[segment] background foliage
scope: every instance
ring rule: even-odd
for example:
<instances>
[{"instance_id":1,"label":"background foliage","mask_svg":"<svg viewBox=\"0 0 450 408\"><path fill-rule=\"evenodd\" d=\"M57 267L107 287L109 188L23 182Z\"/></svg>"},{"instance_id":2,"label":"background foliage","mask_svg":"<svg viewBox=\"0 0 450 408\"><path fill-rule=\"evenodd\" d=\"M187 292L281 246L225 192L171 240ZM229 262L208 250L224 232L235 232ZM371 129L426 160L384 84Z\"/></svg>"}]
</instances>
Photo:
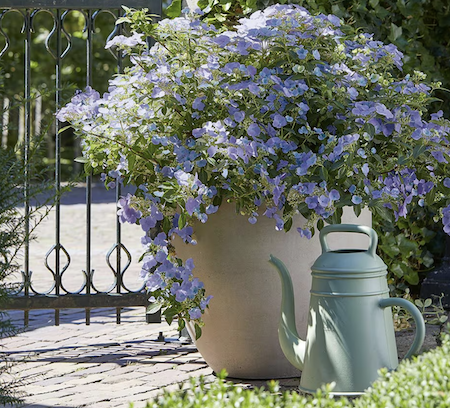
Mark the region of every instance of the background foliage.
<instances>
[{"instance_id":1,"label":"background foliage","mask_svg":"<svg viewBox=\"0 0 450 408\"><path fill-rule=\"evenodd\" d=\"M56 49L56 37L50 35L53 25L53 19L48 13L42 12L35 16L33 25L34 31L31 36L31 89L33 102L32 107L32 133L38 133L35 110L36 102L38 96L42 97L42 119L41 128L50 127L44 140L46 149L40 152L40 161L45 166L54 164L54 147L55 129L49 126L53 121L56 108L55 103L55 60L45 48L45 41L49 37L49 47L54 53ZM23 18L18 12L10 12L2 19L2 28L10 40L10 45L6 53L0 60L0 67L5 75L4 94L10 101L9 114L9 126L7 144L3 146L12 148L18 143L19 135L19 109L24 99L24 44L25 36L21 31ZM86 64L87 58L86 45L85 18L81 12L74 10L69 13L64 21L64 28L70 35L72 44L71 49L62 61L62 103L70 98L77 89L84 89L86 85L87 68ZM93 87L104 93L107 89L107 80L116 72L117 66L116 58L108 51L104 49L106 39L114 28L114 17L106 13L101 13L95 21L95 31L93 35ZM75 172L81 172L81 166L77 167L73 159L79 155L79 143L69 131L62 136L61 155L62 173L63 179L68 179ZM68 43L63 35L62 47L63 51L67 47ZM6 44L4 38L0 35L0 49Z\"/></svg>"}]
</instances>

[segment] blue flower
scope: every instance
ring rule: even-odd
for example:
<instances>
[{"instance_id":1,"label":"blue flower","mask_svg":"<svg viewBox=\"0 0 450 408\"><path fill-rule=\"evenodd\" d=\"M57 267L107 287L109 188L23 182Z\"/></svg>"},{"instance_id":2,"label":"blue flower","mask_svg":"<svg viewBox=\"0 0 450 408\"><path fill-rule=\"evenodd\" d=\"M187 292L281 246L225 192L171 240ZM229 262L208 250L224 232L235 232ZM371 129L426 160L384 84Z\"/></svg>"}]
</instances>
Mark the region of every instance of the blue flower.
<instances>
[{"instance_id":1,"label":"blue flower","mask_svg":"<svg viewBox=\"0 0 450 408\"><path fill-rule=\"evenodd\" d=\"M186 202L185 207L189 215L192 215L195 211L199 210L200 203L201 203L200 199L197 198L195 199L191 197L189 197Z\"/></svg>"},{"instance_id":2,"label":"blue flower","mask_svg":"<svg viewBox=\"0 0 450 408\"><path fill-rule=\"evenodd\" d=\"M338 191L334 189L332 189L329 194L329 196L332 201L336 201L340 199L340 195Z\"/></svg>"},{"instance_id":3,"label":"blue flower","mask_svg":"<svg viewBox=\"0 0 450 408\"><path fill-rule=\"evenodd\" d=\"M207 98L203 96L204 97L197 97L194 101L192 105L193 109L195 109L199 111L203 111L205 107L205 105L202 101Z\"/></svg>"},{"instance_id":4,"label":"blue flower","mask_svg":"<svg viewBox=\"0 0 450 408\"><path fill-rule=\"evenodd\" d=\"M307 237L305 238L310 239L312 238L312 234L310 230L311 229L307 229L297 228L297 230L299 233L301 237Z\"/></svg>"},{"instance_id":5,"label":"blue flower","mask_svg":"<svg viewBox=\"0 0 450 408\"><path fill-rule=\"evenodd\" d=\"M120 222L123 223L127 222L133 224L137 223L137 220L141 218L142 214L139 210L136 210L130 206L132 197L130 193L124 198L119 199L118 205L119 209L117 213L119 217Z\"/></svg>"},{"instance_id":6,"label":"blue flower","mask_svg":"<svg viewBox=\"0 0 450 408\"><path fill-rule=\"evenodd\" d=\"M277 113L274 116L272 124L274 128L281 128L287 125L287 121L286 121L285 117Z\"/></svg>"},{"instance_id":7,"label":"blue flower","mask_svg":"<svg viewBox=\"0 0 450 408\"><path fill-rule=\"evenodd\" d=\"M189 310L189 315L192 320L196 320L201 318L202 314L200 308L196 307Z\"/></svg>"},{"instance_id":8,"label":"blue flower","mask_svg":"<svg viewBox=\"0 0 450 408\"><path fill-rule=\"evenodd\" d=\"M247 134L252 137L257 137L260 135L261 131L260 127L255 123L253 123L248 127L247 132Z\"/></svg>"},{"instance_id":9,"label":"blue flower","mask_svg":"<svg viewBox=\"0 0 450 408\"><path fill-rule=\"evenodd\" d=\"M354 195L353 195L351 200L353 204L357 205L362 203L362 198L360 196Z\"/></svg>"}]
</instances>

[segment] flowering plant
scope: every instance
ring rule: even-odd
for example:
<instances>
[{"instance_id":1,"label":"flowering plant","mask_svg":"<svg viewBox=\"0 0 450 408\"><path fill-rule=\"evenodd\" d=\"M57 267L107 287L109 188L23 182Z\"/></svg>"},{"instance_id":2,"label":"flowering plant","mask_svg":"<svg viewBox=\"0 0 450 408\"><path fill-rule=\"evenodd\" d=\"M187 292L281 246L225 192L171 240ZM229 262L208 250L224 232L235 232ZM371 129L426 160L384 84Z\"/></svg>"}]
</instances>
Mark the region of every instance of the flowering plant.
<instances>
[{"instance_id":1,"label":"flowering plant","mask_svg":"<svg viewBox=\"0 0 450 408\"><path fill-rule=\"evenodd\" d=\"M207 222L208 216L217 211L223 200L235 202L237 213L245 215L250 223L256 223L260 214L273 219L275 230L290 230L294 216L300 213L307 220L298 233L308 238L326 222L339 223L343 206L353 206L357 215L365 205L385 217L406 217L411 201L439 208L445 231L450 233L450 209L446 198L450 190L448 171L450 123L439 113L428 115L426 107L437 84L425 85L423 76L419 71L402 77L402 55L394 46L375 41L370 34L353 34L333 15L310 15L303 7L275 5L241 20L231 31L221 31L203 23L199 16L189 15L152 25L144 11L129 12L127 18L135 32L131 37L117 37L107 46L117 46L129 53L133 65L110 81L109 92L102 96L90 88L78 94L58 114L58 120L68 121L83 138L84 154L89 168L102 173L108 187L117 181L138 185L136 193L120 199L120 221L140 224L145 234L142 275L152 296L153 310L162 307L169 323L177 315L182 328L185 320L194 320L200 336L201 316L209 301L202 283L193 276L193 261L181 262L174 253L170 240L176 234L189 243L195 243L193 232L194 221ZM156 38L156 44L149 50L145 41L148 34Z\"/></svg>"}]
</instances>

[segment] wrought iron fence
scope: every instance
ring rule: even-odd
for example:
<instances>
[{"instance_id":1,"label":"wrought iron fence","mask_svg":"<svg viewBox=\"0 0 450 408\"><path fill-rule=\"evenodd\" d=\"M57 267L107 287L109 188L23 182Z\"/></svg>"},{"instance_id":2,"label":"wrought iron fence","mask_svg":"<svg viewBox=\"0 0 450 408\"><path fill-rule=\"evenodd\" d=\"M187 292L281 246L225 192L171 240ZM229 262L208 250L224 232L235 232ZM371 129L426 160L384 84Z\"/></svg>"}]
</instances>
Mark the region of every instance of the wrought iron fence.
<instances>
[{"instance_id":1,"label":"wrought iron fence","mask_svg":"<svg viewBox=\"0 0 450 408\"><path fill-rule=\"evenodd\" d=\"M133 306L147 306L147 296L144 287L134 290L130 289L123 279L131 263L131 254L122 241L121 226L116 216L115 241L106 255L105 264L114 274L113 283L106 290L100 290L94 283L94 271L91 266L92 237L92 176L86 176L85 204L86 226L85 269L77 272L82 274L83 282L78 290L68 289L63 282L63 276L68 273L71 262L71 256L61 239L61 200L60 195L62 186L61 171L61 124L55 121L53 130L54 136L54 181L56 195L54 241L44 257L45 268L51 277L50 287L45 290L38 289L32 279L32 272L30 262L30 199L29 194L31 174L28 167L24 177L25 196L24 211L27 222L25 227L26 241L23 254L24 262L20 287L13 295L6 309L24 310L24 321L28 325L30 309L55 309L55 325L60 324L60 310L68 308L84 308L86 324L90 324L90 308L116 307L116 322L121 323L121 308ZM19 120L19 137L23 138L25 163L28 163L33 136L39 129L42 103L32 102L32 65L31 52L36 35L42 35L35 23L39 15L44 13L50 16L53 27L44 33L47 56L54 61L54 82L55 88L53 109L57 110L62 104L63 81L64 75L62 62L71 52L74 38L66 27L66 23L71 13L76 12L78 19L82 19L86 54L86 77L84 85L89 86L93 83L93 66L96 55L93 38L96 31L96 22L99 16L106 13L116 20L123 14L122 4L135 8L148 8L153 15L162 15L162 0L3 0L0 4L0 38L4 45L0 52L0 60L6 61L10 56L8 51L11 46L11 28L7 31L4 23L10 14L20 15L24 47L23 52L23 71L24 79L22 120ZM2 127L2 144L6 144L7 133L8 110L4 111ZM121 34L125 28L114 23L108 39ZM117 71L121 72L123 65L123 55L118 51L115 55ZM147 322L160 321L160 314L147 316ZM121 195L121 187L117 184L114 199L118 201ZM8 106L8 94L3 102L3 108Z\"/></svg>"}]
</instances>

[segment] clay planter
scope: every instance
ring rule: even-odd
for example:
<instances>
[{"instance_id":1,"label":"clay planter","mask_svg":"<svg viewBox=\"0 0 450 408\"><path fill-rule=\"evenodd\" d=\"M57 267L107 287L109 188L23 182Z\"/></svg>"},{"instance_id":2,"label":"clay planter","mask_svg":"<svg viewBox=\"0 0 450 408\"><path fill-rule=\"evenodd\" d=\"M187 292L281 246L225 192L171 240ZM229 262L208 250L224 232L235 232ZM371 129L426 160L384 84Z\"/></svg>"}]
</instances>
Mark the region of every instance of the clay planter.
<instances>
[{"instance_id":1,"label":"clay planter","mask_svg":"<svg viewBox=\"0 0 450 408\"><path fill-rule=\"evenodd\" d=\"M230 377L246 379L262 379L283 378L299 376L300 372L288 363L279 346L277 330L281 304L281 286L277 272L268 261L271 253L284 262L291 274L295 290L297 327L300 335L304 337L306 332L311 278L309 269L321 252L317 234L310 240L300 237L295 228L302 225L300 218L288 233L275 231L275 221L261 216L256 224L252 225L243 217L235 213L235 205L226 204L221 206L218 212L210 216L206 224L197 223L194 228L194 236L198 243L194 246L185 244L179 240L174 241L178 256L184 260L192 256L195 265L194 274L204 282L208 294L214 295L209 308L203 319L205 323L202 336L195 343L200 353L214 372L219 372L225 367ZM365 220L357 219L351 211L350 217L346 216L344 221L371 225L370 213L365 213ZM356 237L357 241L349 244L354 248L361 247L361 237ZM342 239L338 245L342 248Z\"/></svg>"}]
</instances>

